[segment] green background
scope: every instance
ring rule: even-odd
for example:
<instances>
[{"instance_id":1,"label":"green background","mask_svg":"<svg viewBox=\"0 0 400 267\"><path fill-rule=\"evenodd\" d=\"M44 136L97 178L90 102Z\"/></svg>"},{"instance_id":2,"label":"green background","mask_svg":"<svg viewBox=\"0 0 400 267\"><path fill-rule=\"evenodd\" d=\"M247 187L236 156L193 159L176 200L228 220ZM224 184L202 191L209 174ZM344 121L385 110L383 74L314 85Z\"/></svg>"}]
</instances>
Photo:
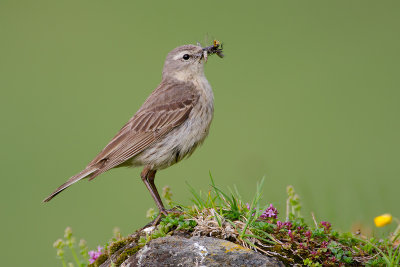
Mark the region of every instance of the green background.
<instances>
[{"instance_id":1,"label":"green background","mask_svg":"<svg viewBox=\"0 0 400 267\"><path fill-rule=\"evenodd\" d=\"M179 45L217 39L223 41L226 57L222 60L217 57L209 58L205 71L215 93L215 115L210 134L204 145L188 160L158 173L156 183L160 189L167 184L171 186L176 202L189 204L190 194L185 181L199 190L207 191L210 183L208 176L210 170L220 188L236 185L247 201L254 195L256 182L265 176L263 204L274 203L284 215L286 185L293 185L302 199L304 216L309 219L312 210L318 220L328 220L338 229L351 230L359 223L373 230L372 218L386 211L400 217L399 201L400 149L399 101L400 33L399 1L200 1L149 1L141 3L134 1L8 1L0 0L1 173L0 204L2 266L57 266L53 241L62 236L65 226L71 226L76 236L86 238L91 248L104 243L111 237L113 226L119 226L125 236L147 222L145 215L147 208L156 206L139 178L140 169L119 169L103 174L92 182L83 181L73 186L48 204L40 203L44 198L68 178L79 171L91 160L134 113L159 82L164 59L168 52Z\"/></svg>"}]
</instances>

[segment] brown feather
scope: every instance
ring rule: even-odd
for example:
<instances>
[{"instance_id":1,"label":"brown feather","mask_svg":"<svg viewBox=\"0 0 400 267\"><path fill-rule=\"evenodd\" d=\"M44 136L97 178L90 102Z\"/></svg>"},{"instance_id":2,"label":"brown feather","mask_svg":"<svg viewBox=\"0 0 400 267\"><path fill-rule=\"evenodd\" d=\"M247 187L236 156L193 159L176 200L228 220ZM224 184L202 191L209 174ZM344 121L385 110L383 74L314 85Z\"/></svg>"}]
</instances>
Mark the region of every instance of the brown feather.
<instances>
[{"instance_id":1,"label":"brown feather","mask_svg":"<svg viewBox=\"0 0 400 267\"><path fill-rule=\"evenodd\" d=\"M87 166L82 172L72 177L65 183L55 190L49 197L44 200L46 202L50 200L59 193L74 183L86 177L91 180L100 174L123 163L141 152L176 127L183 123L188 117L192 109L196 104L199 96L196 92L193 84L180 82L176 80L162 81L132 118L127 122L107 145Z\"/></svg>"},{"instance_id":2,"label":"brown feather","mask_svg":"<svg viewBox=\"0 0 400 267\"><path fill-rule=\"evenodd\" d=\"M105 160L104 166L94 173L90 179L93 179L97 172L102 173L122 163L138 154L154 142L184 122L188 117L193 107L197 102L199 96L196 92L193 84L183 83L176 80L162 83L153 92L138 111L116 135L104 149L89 163L88 167L96 164L101 160Z\"/></svg>"},{"instance_id":3,"label":"brown feather","mask_svg":"<svg viewBox=\"0 0 400 267\"><path fill-rule=\"evenodd\" d=\"M71 185L84 178L88 176L97 170L97 168L96 166L92 166L84 169L84 170L77 174L73 176L66 182L60 186L51 194L45 199L44 198L43 202L47 202L67 188Z\"/></svg>"}]
</instances>

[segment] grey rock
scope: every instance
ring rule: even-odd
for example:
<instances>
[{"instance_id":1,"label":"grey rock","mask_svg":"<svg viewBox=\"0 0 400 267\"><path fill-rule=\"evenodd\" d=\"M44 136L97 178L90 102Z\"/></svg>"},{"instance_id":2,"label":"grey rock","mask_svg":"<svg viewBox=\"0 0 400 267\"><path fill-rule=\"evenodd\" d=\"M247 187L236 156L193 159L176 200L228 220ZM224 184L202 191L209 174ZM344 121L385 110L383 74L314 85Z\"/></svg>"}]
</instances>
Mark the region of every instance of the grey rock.
<instances>
[{"instance_id":1,"label":"grey rock","mask_svg":"<svg viewBox=\"0 0 400 267\"><path fill-rule=\"evenodd\" d=\"M179 236L170 236L153 240L135 254L128 258L120 267L153 266L180 266L184 267L189 266L207 267L222 266L230 266L234 267L245 266L269 267L270 266L283 266L285 265L273 258L261 254L228 241L209 237L197 237L187 238Z\"/></svg>"}]
</instances>

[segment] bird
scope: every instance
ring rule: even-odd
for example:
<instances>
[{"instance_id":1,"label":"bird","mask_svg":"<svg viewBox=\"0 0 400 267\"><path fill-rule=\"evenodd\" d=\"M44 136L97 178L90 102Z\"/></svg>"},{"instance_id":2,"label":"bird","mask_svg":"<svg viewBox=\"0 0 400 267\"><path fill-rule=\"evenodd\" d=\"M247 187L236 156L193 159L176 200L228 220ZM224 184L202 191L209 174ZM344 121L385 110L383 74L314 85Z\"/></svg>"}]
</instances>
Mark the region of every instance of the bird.
<instances>
[{"instance_id":1,"label":"bird","mask_svg":"<svg viewBox=\"0 0 400 267\"><path fill-rule=\"evenodd\" d=\"M120 130L96 157L79 173L73 176L42 201L47 202L73 184L85 178L92 180L99 175L113 168L122 167L137 167L144 166L140 176L151 195L159 210L159 216L169 213L164 206L154 182L157 171L164 169L190 156L198 146L202 144L208 135L214 112L214 97L212 89L204 73L204 65L210 55L216 54L222 58L222 44L215 39L212 46L202 47L199 43L180 46L169 52L164 63L161 82L145 101L139 109L133 116Z\"/></svg>"}]
</instances>

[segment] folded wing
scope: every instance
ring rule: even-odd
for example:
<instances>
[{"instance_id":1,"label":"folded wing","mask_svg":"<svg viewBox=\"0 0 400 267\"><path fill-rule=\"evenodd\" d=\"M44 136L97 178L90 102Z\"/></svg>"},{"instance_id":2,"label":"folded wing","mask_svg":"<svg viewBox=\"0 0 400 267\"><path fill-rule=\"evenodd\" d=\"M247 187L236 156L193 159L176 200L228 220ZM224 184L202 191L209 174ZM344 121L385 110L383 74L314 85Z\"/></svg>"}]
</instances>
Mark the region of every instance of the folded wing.
<instances>
[{"instance_id":1,"label":"folded wing","mask_svg":"<svg viewBox=\"0 0 400 267\"><path fill-rule=\"evenodd\" d=\"M176 127L183 123L188 117L192 109L197 102L199 96L194 89L193 84L172 82L160 83L160 85L149 97L138 111L97 156L88 166L98 165L99 169L91 175L90 180L99 174L119 165L138 154Z\"/></svg>"},{"instance_id":2,"label":"folded wing","mask_svg":"<svg viewBox=\"0 0 400 267\"><path fill-rule=\"evenodd\" d=\"M137 155L176 127L182 124L188 117L193 108L197 103L199 96L192 84L174 81L172 82L162 82L159 86L148 98L142 106L137 112L121 129L103 150L89 163L85 169L78 174L70 178L68 181L58 188L47 198L43 201L48 201L56 195L74 183L86 177L90 180L102 173L125 162L129 159Z\"/></svg>"}]
</instances>

